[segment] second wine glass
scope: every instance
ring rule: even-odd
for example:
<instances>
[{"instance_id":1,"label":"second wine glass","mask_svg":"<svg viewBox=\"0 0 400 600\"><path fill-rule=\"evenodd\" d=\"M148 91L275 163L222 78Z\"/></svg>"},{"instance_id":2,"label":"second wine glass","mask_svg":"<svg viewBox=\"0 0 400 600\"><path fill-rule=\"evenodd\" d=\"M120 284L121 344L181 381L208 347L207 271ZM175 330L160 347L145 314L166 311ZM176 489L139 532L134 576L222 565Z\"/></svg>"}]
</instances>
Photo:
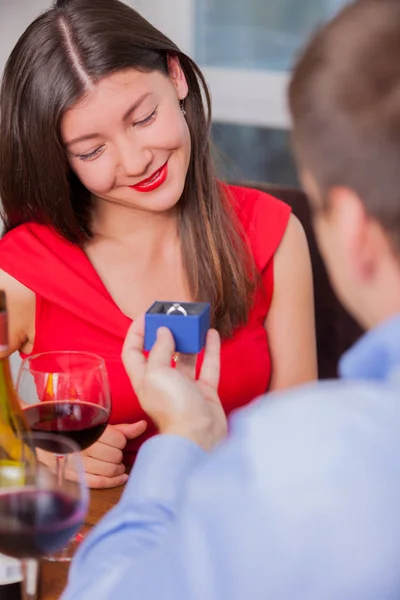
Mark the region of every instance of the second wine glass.
<instances>
[{"instance_id":1,"label":"second wine glass","mask_svg":"<svg viewBox=\"0 0 400 600\"><path fill-rule=\"evenodd\" d=\"M92 445L102 434L108 423L111 409L110 388L104 359L88 352L62 351L54 351L29 356L22 361L17 378L17 391L30 429L34 432L46 432L65 436L73 440L83 450ZM57 455L58 475L61 485L64 479L67 466L67 456ZM81 536L72 541L61 557L48 557L54 560L70 560L77 544L80 540ZM57 453L56 449L46 448L45 450Z\"/></svg>"},{"instance_id":2,"label":"second wine glass","mask_svg":"<svg viewBox=\"0 0 400 600\"><path fill-rule=\"evenodd\" d=\"M88 508L88 491L84 481L83 465L78 446L69 439L62 436L44 433L32 433L20 440L21 448L29 451L21 453L20 460L0 460L0 552L11 557L21 560L23 579L21 590L23 600L37 600L37 560L49 553L62 550L82 524ZM68 475L61 486L56 475L57 465L55 454L68 455ZM14 591L19 595L18 585Z\"/></svg>"}]
</instances>

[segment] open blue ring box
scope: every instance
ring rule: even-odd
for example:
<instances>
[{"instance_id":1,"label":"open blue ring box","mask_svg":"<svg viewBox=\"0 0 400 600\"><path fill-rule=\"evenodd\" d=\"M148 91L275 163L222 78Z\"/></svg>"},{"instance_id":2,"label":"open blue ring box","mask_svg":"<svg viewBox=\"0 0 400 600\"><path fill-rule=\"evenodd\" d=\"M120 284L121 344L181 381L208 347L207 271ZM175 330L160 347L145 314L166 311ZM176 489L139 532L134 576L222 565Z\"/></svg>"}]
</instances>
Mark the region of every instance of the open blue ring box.
<instances>
[{"instance_id":1,"label":"open blue ring box","mask_svg":"<svg viewBox=\"0 0 400 600\"><path fill-rule=\"evenodd\" d=\"M144 349L150 351L156 339L157 329L163 327L167 327L173 335L175 342L177 352L192 354L197 354L204 348L206 339L207 332L210 327L210 304L202 302L197 303L156 301L148 310L145 315L145 326ZM166 313L176 304L186 311L187 315L175 311L171 314Z\"/></svg>"}]
</instances>

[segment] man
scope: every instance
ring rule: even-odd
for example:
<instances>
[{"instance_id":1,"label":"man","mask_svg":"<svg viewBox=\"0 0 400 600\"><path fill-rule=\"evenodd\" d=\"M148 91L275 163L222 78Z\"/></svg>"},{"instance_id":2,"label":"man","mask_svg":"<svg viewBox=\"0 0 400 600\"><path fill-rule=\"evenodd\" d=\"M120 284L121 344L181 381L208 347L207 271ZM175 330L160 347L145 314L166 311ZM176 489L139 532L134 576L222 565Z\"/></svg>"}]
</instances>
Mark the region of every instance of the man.
<instances>
[{"instance_id":1,"label":"man","mask_svg":"<svg viewBox=\"0 0 400 600\"><path fill-rule=\"evenodd\" d=\"M400 597L400 112L400 2L396 0L355 0L314 37L296 66L289 93L294 124L293 139L299 170L311 203L319 245L341 301L369 331L341 362L342 381L321 383L261 399L234 416L228 440L209 452L225 433L225 422L218 399L219 337L210 331L203 369L198 383L191 378L192 365L187 359L180 372L169 369L173 348L172 336L163 328L146 364L142 354L142 324L136 323L127 337L123 359L143 407L157 423L161 433L143 445L121 501L102 521L80 550L73 565L64 600L127 598L181 600L386 600Z\"/></svg>"}]
</instances>

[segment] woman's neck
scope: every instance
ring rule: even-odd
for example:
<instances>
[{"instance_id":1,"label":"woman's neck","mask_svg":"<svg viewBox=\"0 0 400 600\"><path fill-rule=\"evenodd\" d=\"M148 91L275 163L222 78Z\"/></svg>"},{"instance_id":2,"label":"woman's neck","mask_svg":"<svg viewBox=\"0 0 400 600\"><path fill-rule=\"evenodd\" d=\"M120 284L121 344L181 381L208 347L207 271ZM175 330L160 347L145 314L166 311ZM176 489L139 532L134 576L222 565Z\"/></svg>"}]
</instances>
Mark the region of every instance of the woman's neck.
<instances>
[{"instance_id":1,"label":"woman's neck","mask_svg":"<svg viewBox=\"0 0 400 600\"><path fill-rule=\"evenodd\" d=\"M144 248L165 243L165 239L178 238L178 213L176 208L170 211L159 213L142 210L133 207L125 206L97 199L95 203L91 226L94 242L104 239L112 240L127 245L138 245Z\"/></svg>"}]
</instances>

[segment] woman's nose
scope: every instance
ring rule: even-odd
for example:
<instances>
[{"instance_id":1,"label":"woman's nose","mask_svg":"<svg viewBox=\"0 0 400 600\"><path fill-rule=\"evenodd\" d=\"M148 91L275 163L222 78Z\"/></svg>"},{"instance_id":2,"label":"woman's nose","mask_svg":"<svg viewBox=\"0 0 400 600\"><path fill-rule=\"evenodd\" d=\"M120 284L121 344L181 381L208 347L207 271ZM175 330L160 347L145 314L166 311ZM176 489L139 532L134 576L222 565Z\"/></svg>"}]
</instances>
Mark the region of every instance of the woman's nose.
<instances>
[{"instance_id":1,"label":"woman's nose","mask_svg":"<svg viewBox=\"0 0 400 600\"><path fill-rule=\"evenodd\" d=\"M137 146L130 143L124 143L119 149L119 163L122 174L127 177L140 177L148 175L149 168L153 159L151 151Z\"/></svg>"}]
</instances>

